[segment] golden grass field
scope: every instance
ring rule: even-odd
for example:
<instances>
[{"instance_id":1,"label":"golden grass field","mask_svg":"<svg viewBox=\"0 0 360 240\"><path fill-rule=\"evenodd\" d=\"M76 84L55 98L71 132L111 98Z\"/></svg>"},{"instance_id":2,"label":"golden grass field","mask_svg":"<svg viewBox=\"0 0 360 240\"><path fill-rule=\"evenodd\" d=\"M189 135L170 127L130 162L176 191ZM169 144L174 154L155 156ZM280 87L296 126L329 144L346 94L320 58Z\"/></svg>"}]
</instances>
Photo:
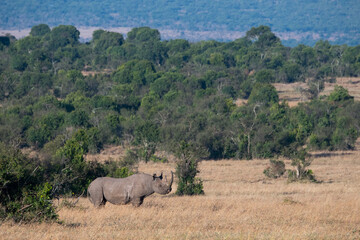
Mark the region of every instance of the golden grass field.
<instances>
[{"instance_id":1,"label":"golden grass field","mask_svg":"<svg viewBox=\"0 0 360 240\"><path fill-rule=\"evenodd\" d=\"M0 226L0 239L161 239L360 239L360 151L348 151L350 152L317 153L311 167L320 183L287 183L286 177L274 180L266 178L262 173L268 164L268 160L260 160L242 161L236 160L204 161L199 164L200 172L199 176L204 182L205 196L179 197L174 195L176 184L171 193L165 196L154 194L144 200L144 204L138 208L128 205L117 206L110 204L101 209L95 209L86 198L82 198L74 208L63 207L59 209L59 216L62 224L54 223L28 224L18 225L10 222L4 223ZM139 171L151 173L163 170L167 173L175 168L173 163L140 163ZM287 161L287 169L291 167Z\"/></svg>"}]
</instances>

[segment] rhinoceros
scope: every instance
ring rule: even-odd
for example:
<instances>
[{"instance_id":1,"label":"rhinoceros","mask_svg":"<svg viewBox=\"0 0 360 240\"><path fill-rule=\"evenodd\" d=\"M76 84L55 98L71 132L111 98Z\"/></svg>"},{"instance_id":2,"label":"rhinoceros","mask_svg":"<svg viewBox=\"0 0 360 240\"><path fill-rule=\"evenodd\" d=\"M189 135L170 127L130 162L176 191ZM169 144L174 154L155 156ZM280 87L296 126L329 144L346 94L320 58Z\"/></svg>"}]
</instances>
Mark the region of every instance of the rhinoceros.
<instances>
[{"instance_id":1,"label":"rhinoceros","mask_svg":"<svg viewBox=\"0 0 360 240\"><path fill-rule=\"evenodd\" d=\"M167 194L171 192L171 186L173 182L173 172L171 172L171 179L168 183L166 176L163 181L163 173L159 177L155 174L151 175L143 173L135 174L125 178L121 178L101 177L97 178L92 182L90 184L87 191L87 194L90 201L95 207L104 206L108 202L118 205L132 203L132 205L138 207L143 203L144 198L154 193L155 192L163 195Z\"/></svg>"}]
</instances>

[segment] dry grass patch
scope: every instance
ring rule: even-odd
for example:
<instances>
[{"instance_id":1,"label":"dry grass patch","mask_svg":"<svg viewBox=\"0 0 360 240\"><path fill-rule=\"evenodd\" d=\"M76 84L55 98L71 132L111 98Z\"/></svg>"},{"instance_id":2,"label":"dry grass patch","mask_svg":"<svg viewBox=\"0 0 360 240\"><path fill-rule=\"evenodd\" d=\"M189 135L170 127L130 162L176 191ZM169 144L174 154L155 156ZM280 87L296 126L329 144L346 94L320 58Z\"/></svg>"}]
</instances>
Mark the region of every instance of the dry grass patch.
<instances>
[{"instance_id":1,"label":"dry grass patch","mask_svg":"<svg viewBox=\"0 0 360 240\"><path fill-rule=\"evenodd\" d=\"M279 95L280 100L286 100L290 107L297 106L300 102L309 101L300 91L300 89L308 89L307 83L297 82L295 83L288 84L284 83L274 83L273 85L276 89ZM348 90L350 95L353 96L356 101L360 101L360 78L350 77L344 77L342 78L337 78L335 83L330 83L326 82L325 85L324 91L321 92L320 95L329 95L334 89L335 85L339 85L343 87Z\"/></svg>"},{"instance_id":2,"label":"dry grass patch","mask_svg":"<svg viewBox=\"0 0 360 240\"><path fill-rule=\"evenodd\" d=\"M237 161L233 160L207 161L199 163L200 172L199 177L204 180L205 196L183 197L178 197L173 194L176 188L168 195L163 196L155 194L145 199L144 203L140 208L135 208L130 205L118 206L108 204L102 209L96 209L84 198L79 200L78 207L72 208L63 208L58 212L64 224L44 224L16 225L9 223L5 223L0 226L0 239L360 239L360 152L338 152L334 153L316 152L316 157L311 167L320 183L296 183L288 184L285 178L275 179L267 179L262 173L268 164L268 160ZM166 174L176 166L172 163L146 163L139 166L139 171L151 173L163 170ZM291 167L287 161L287 168Z\"/></svg>"},{"instance_id":3,"label":"dry grass patch","mask_svg":"<svg viewBox=\"0 0 360 240\"><path fill-rule=\"evenodd\" d=\"M126 153L126 148L120 145L118 146L107 146L98 154L87 154L84 158L88 161L97 161L103 163L106 161L111 160L117 160L122 159L125 157Z\"/></svg>"}]
</instances>

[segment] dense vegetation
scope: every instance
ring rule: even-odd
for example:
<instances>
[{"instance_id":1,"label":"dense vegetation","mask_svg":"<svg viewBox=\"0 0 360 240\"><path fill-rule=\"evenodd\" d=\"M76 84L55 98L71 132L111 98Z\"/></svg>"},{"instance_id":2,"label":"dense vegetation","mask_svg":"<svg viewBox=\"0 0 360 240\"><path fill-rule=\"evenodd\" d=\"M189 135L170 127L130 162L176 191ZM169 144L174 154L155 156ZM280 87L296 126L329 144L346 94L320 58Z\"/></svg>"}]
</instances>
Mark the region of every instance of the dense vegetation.
<instances>
[{"instance_id":1,"label":"dense vegetation","mask_svg":"<svg viewBox=\"0 0 360 240\"><path fill-rule=\"evenodd\" d=\"M213 1L199 0L195 1L183 0L166 1L162 0L112 1L111 0L97 1L80 0L74 1L29 1L19 0L15 1L5 0L0 9L1 20L0 29L20 29L29 28L37 24L46 23L53 27L61 24L77 26L92 26L104 28L117 27L138 27L144 25L159 29L172 29L180 32L189 31L236 31L245 32L252 27L264 24L269 25L276 32L303 34L299 42L312 45L316 40L312 34L318 34L323 39L328 39L337 44L344 44L355 45L359 44L359 33L360 20L359 16L360 6L358 0L337 1L324 0L312 1L294 1L290 0L282 1L275 0L249 1L230 0L226 1ZM288 44L296 43L295 37ZM201 36L197 35L198 39L205 39ZM230 40L224 36L224 39L215 40ZM205 36L209 39L214 36Z\"/></svg>"},{"instance_id":2,"label":"dense vegetation","mask_svg":"<svg viewBox=\"0 0 360 240\"><path fill-rule=\"evenodd\" d=\"M159 150L173 153L192 166L184 176L184 181L188 183L187 176L192 177L190 183L198 187L198 192L202 192L202 185L195 178L197 159L216 159L227 158L246 159L285 156L291 158L298 167L304 168L306 159L301 157L305 145L309 149L352 149L360 132L360 104L339 85L329 96L319 97L325 81L330 81L339 76L360 76L360 46L332 45L326 41L318 41L313 48L303 45L292 48L285 47L269 27L262 26L250 29L244 37L231 42L204 41L192 43L182 39L162 41L158 30L145 27L131 29L125 40L121 34L102 30L96 30L90 43L79 43L79 30L69 25L61 25L50 29L45 23L32 27L29 37L18 40L11 36L0 37L0 126L1 156L0 195L2 199L0 213L8 212L15 215L34 206L28 196L44 196L43 208L49 208L45 200L59 194L80 193L85 189L90 180L99 175L124 176L129 174L128 169L119 167L127 166L139 159L146 161L163 160L153 155ZM308 80L309 88L304 94L312 100L291 109L285 101L280 103L277 91L271 84L277 82L289 83ZM121 145L129 149L127 155L119 165L111 162L105 164L89 163L84 160L84 154L100 152L105 145ZM43 160L30 160L17 151L29 147L39 152ZM239 98L248 99L247 104L238 107L234 101ZM7 193L12 189L10 182L17 186L15 195ZM50 208L44 215L51 219L54 213ZM93 75L84 74L90 71L97 72ZM180 144L185 147L179 154ZM34 184L24 184L31 180ZM20 203L14 207L13 201Z\"/></svg>"}]
</instances>

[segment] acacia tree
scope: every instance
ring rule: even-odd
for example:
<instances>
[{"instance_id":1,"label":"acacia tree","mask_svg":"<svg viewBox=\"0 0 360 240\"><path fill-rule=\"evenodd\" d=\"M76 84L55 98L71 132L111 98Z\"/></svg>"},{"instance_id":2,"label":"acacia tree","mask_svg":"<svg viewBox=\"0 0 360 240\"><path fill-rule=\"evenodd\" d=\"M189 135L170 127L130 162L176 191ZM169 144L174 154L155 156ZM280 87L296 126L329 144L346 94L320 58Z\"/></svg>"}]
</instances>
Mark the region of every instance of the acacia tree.
<instances>
[{"instance_id":1,"label":"acacia tree","mask_svg":"<svg viewBox=\"0 0 360 240\"><path fill-rule=\"evenodd\" d=\"M301 149L301 150L294 151L294 153L290 156L291 160L291 165L295 167L295 170L289 170L288 173L289 181L294 181L305 180L316 181L313 173L311 169L307 169L311 164L313 160L310 155L309 155L305 149Z\"/></svg>"}]
</instances>

